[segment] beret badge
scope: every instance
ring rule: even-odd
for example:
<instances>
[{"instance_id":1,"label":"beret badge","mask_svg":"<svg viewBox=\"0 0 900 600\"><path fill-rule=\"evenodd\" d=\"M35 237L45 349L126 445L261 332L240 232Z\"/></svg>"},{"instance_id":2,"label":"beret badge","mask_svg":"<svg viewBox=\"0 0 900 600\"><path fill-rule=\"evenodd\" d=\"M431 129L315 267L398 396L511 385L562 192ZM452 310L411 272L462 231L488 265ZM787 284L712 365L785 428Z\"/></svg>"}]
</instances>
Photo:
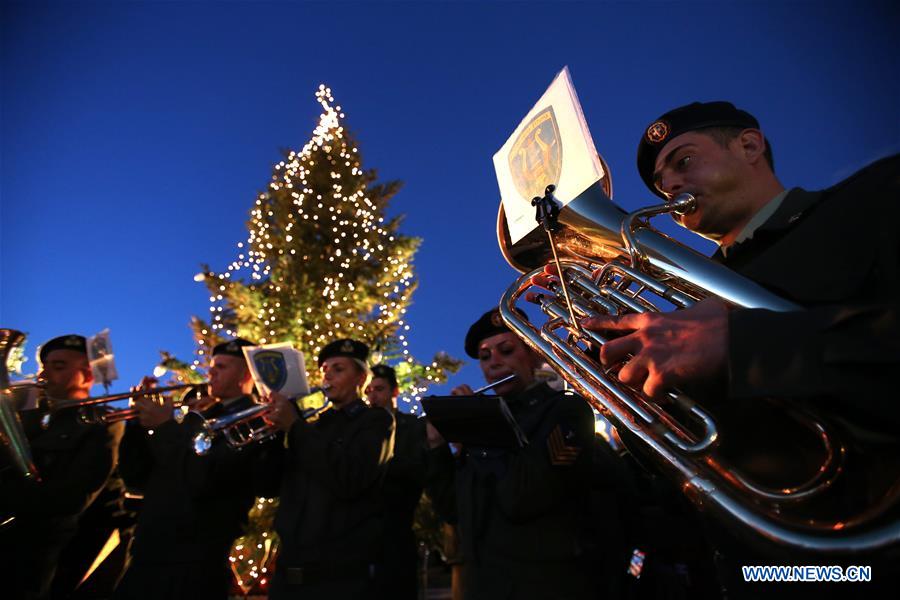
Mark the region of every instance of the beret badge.
<instances>
[{"instance_id":1,"label":"beret badge","mask_svg":"<svg viewBox=\"0 0 900 600\"><path fill-rule=\"evenodd\" d=\"M652 143L656 144L660 143L666 139L670 132L670 126L664 121L660 120L651 124L648 128L646 134L647 140Z\"/></svg>"},{"instance_id":2,"label":"beret badge","mask_svg":"<svg viewBox=\"0 0 900 600\"><path fill-rule=\"evenodd\" d=\"M492 324L496 327L504 327L505 325L499 312L500 311L496 311L492 313L490 319Z\"/></svg>"}]
</instances>

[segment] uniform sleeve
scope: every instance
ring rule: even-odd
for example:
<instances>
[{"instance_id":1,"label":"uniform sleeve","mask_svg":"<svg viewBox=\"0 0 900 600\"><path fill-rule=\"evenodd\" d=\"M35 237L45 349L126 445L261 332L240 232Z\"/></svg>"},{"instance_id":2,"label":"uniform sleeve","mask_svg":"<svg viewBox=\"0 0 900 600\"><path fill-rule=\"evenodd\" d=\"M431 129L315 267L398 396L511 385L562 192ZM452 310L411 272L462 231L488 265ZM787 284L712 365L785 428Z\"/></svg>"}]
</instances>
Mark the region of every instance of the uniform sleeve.
<instances>
[{"instance_id":1,"label":"uniform sleeve","mask_svg":"<svg viewBox=\"0 0 900 600\"><path fill-rule=\"evenodd\" d=\"M424 419L415 419L408 422L403 430L395 429L395 440L393 456L390 462L391 477L403 488L422 489L425 473L425 438ZM402 431L403 435L398 435Z\"/></svg>"},{"instance_id":2,"label":"uniform sleeve","mask_svg":"<svg viewBox=\"0 0 900 600\"><path fill-rule=\"evenodd\" d=\"M896 434L900 421L894 381L900 362L900 240L897 227L900 210L900 155L879 161L823 193L827 196L806 219L817 220L817 228L801 236L803 247L781 246L767 249L766 271L751 271L756 277L788 290L806 309L780 313L757 309L737 309L729 315L728 370L728 399L749 399L769 396L824 402L840 414ZM776 258L795 260L804 250L810 279L818 284L806 289L801 281L781 281ZM788 272L798 270L793 264Z\"/></svg>"},{"instance_id":3,"label":"uniform sleeve","mask_svg":"<svg viewBox=\"0 0 900 600\"><path fill-rule=\"evenodd\" d=\"M154 463L148 443L146 430L133 420L126 423L125 432L120 445L119 458L119 472L127 488L135 491L144 492Z\"/></svg>"},{"instance_id":4,"label":"uniform sleeve","mask_svg":"<svg viewBox=\"0 0 900 600\"><path fill-rule=\"evenodd\" d=\"M818 307L807 310L781 313L758 309L736 310L729 317L728 369L730 398L742 399L768 396L799 399L822 398L853 403L859 410L891 420L895 432L900 420L893 392L895 375L900 367L900 308L896 304L847 305Z\"/></svg>"},{"instance_id":5,"label":"uniform sleeve","mask_svg":"<svg viewBox=\"0 0 900 600\"><path fill-rule=\"evenodd\" d=\"M357 418L361 421L353 435L345 439L339 444L329 443L313 424L298 420L288 433L288 452L303 470L323 485L339 498L353 498L377 482L382 475L392 454L394 418L388 411L380 409L369 409Z\"/></svg>"},{"instance_id":6,"label":"uniform sleeve","mask_svg":"<svg viewBox=\"0 0 900 600\"><path fill-rule=\"evenodd\" d=\"M440 518L447 523L454 524L458 523L458 517L456 499L456 468L453 457L448 444L445 443L437 447L428 450L425 457L425 492L429 497L435 510Z\"/></svg>"},{"instance_id":7,"label":"uniform sleeve","mask_svg":"<svg viewBox=\"0 0 900 600\"><path fill-rule=\"evenodd\" d=\"M529 520L556 509L560 502L575 493L579 493L590 488L591 450L594 434L594 416L588 404L580 397L566 394L556 398L554 407L545 417L537 433L525 447L511 457L505 476L498 480L496 489L498 505L510 520Z\"/></svg>"},{"instance_id":8,"label":"uniform sleeve","mask_svg":"<svg viewBox=\"0 0 900 600\"><path fill-rule=\"evenodd\" d=\"M242 448L232 448L221 438L216 441L210 453L204 456L200 456L194 453L191 445L184 458L185 478L186 484L196 496L212 490L228 489L233 486L249 488L254 496L271 497L277 495L277 486L280 482L280 475L270 474L270 469L277 469L278 459L284 447L283 435L280 433L272 439L264 442L253 442Z\"/></svg>"},{"instance_id":9,"label":"uniform sleeve","mask_svg":"<svg viewBox=\"0 0 900 600\"><path fill-rule=\"evenodd\" d=\"M26 481L19 479L9 482L4 489L3 502L16 514L24 516L63 516L79 514L88 507L103 487L117 461L118 448L123 432L123 425L117 424L110 426L92 425L76 448L66 468L52 478L37 482Z\"/></svg>"}]
</instances>

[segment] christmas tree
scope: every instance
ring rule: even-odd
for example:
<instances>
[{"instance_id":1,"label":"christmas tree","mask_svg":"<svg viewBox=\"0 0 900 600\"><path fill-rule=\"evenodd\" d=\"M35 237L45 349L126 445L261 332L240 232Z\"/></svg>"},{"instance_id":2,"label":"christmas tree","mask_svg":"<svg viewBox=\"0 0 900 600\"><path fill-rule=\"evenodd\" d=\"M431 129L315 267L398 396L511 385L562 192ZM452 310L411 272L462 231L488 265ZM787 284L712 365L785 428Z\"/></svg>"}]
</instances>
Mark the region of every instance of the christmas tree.
<instances>
[{"instance_id":1,"label":"christmas tree","mask_svg":"<svg viewBox=\"0 0 900 600\"><path fill-rule=\"evenodd\" d=\"M427 364L416 362L408 351L409 326L404 317L416 287L412 260L421 240L398 233L401 217L386 218L387 205L400 187L400 182L377 183L376 171L363 169L357 145L340 121L345 117L331 95L331 90L321 85L315 96L323 110L311 138L300 151L286 151L283 159L275 165L267 190L259 193L251 210L246 242L238 242L238 256L223 273L213 273L207 265L198 277L209 288L211 320L193 319L192 326L199 347L195 368L205 364L210 348L219 340L239 335L263 344L288 341L304 352L307 365L313 365L322 346L335 339L349 337L367 342L373 350L372 363L385 362L395 365L407 410L419 410L415 402L430 383L440 382L461 363L440 352ZM310 372L310 380L316 384L318 373Z\"/></svg>"},{"instance_id":2,"label":"christmas tree","mask_svg":"<svg viewBox=\"0 0 900 600\"><path fill-rule=\"evenodd\" d=\"M210 320L193 318L191 324L197 344L197 355L191 366L164 352L162 365L184 380L193 379L208 366L209 354L214 344L237 335L263 344L289 341L304 354L311 384L319 383L320 374L312 368L323 345L343 337L364 341L372 348L371 364L390 363L396 370L401 390L400 410L419 411L418 399L430 384L441 382L462 363L440 352L427 363L416 362L408 350L410 327L404 319L416 285L412 260L421 240L398 233L401 217L386 217L387 204L400 188L400 182L377 183L376 171L363 168L358 146L343 125L341 107L335 104L330 89L322 85L315 95L323 111L309 141L298 151L287 151L275 166L267 189L258 194L250 211L247 240L237 244L237 258L222 272L213 272L207 265L196 278L210 289ZM268 526L277 503L260 499L252 512L247 534L235 542L230 565L244 594L255 585L265 586L266 566L277 551L277 541Z\"/></svg>"}]
</instances>

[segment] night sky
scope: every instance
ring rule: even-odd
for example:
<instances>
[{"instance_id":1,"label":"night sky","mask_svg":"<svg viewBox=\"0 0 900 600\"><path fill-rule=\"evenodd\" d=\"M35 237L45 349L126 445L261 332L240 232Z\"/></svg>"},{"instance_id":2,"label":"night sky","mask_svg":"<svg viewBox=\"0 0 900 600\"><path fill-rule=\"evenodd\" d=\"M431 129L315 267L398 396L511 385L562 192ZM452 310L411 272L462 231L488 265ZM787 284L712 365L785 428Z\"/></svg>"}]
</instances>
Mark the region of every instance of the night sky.
<instances>
[{"instance_id":1,"label":"night sky","mask_svg":"<svg viewBox=\"0 0 900 600\"><path fill-rule=\"evenodd\" d=\"M568 64L597 148L611 167L615 201L628 210L656 202L637 175L634 154L643 129L665 110L696 100L729 100L757 116L773 147L777 172L785 185L815 189L831 185L876 159L900 151L899 13L892 2L765 1L679 2L49 2L3 2L0 167L0 325L29 333L27 373L35 371L35 346L62 333L92 334L110 327L120 378L111 389L124 390L154 368L162 348L192 359L191 315L208 315L206 286L192 280L203 262L221 272L235 257L255 195L264 189L283 148L299 149L308 139L320 112L313 95L321 82L329 85L359 143L364 166L406 184L391 204L390 215L405 214L401 232L424 238L415 262L419 284L409 316L412 354L425 361L440 349L462 358L466 327L496 302L515 274L499 253L494 232L499 196L491 159L561 68ZM476 365L470 361L452 384L482 382ZM679 237L706 253L711 244L680 232ZM670 221L659 221L668 233L677 229Z\"/></svg>"}]
</instances>

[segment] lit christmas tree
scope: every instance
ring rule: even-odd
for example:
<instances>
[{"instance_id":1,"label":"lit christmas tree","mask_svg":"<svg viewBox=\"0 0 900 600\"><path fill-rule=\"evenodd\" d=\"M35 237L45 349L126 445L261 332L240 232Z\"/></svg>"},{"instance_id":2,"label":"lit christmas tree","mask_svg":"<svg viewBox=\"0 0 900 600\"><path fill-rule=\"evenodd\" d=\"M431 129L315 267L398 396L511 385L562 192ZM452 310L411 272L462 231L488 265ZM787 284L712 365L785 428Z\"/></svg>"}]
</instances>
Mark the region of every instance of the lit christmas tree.
<instances>
[{"instance_id":1,"label":"lit christmas tree","mask_svg":"<svg viewBox=\"0 0 900 600\"><path fill-rule=\"evenodd\" d=\"M312 137L299 152L290 151L276 164L267 190L257 196L248 223L249 239L237 244L238 256L222 273L213 273L207 266L198 277L210 290L210 322L194 318L192 325L199 346L195 367L205 364L210 346L220 339L239 335L263 344L288 341L304 352L307 365L313 365L322 346L335 339L349 337L367 342L373 350L372 363L395 363L402 394L401 410L418 411L417 400L430 384L444 381L447 372L454 372L461 363L440 352L427 365L416 362L408 351L409 327L404 318L416 285L411 261L421 240L397 233L401 218L385 219L387 204L400 187L400 182L376 183L376 171L363 169L356 144L342 125L341 106L335 106L330 90L323 85L315 95L323 110ZM309 372L312 383L317 383L318 372Z\"/></svg>"},{"instance_id":2,"label":"lit christmas tree","mask_svg":"<svg viewBox=\"0 0 900 600\"><path fill-rule=\"evenodd\" d=\"M274 167L268 189L258 195L250 212L247 241L237 244L237 258L220 274L207 267L196 277L210 289L210 321L194 318L191 324L197 344L197 358L189 366L164 352L163 365L183 380L192 380L207 367L210 349L221 340L239 336L262 343L290 342L304 354L311 385L321 382L315 359L322 347L334 339L353 338L366 342L372 350L371 364L386 363L395 367L401 389L400 410L419 412L418 399L430 384L444 382L462 363L440 352L428 364L417 363L408 350L410 328L404 317L416 287L412 260L421 240L398 233L400 217L389 219L384 215L389 201L400 188L400 182L377 183L375 170L364 170L356 144L340 122L345 116L334 102L330 89L320 85L315 97L323 109L311 138L300 151L288 151ZM265 588L266 568L277 551L277 542L269 526L277 503L259 498L246 535L235 542L230 563L239 586L245 594L256 585Z\"/></svg>"}]
</instances>

